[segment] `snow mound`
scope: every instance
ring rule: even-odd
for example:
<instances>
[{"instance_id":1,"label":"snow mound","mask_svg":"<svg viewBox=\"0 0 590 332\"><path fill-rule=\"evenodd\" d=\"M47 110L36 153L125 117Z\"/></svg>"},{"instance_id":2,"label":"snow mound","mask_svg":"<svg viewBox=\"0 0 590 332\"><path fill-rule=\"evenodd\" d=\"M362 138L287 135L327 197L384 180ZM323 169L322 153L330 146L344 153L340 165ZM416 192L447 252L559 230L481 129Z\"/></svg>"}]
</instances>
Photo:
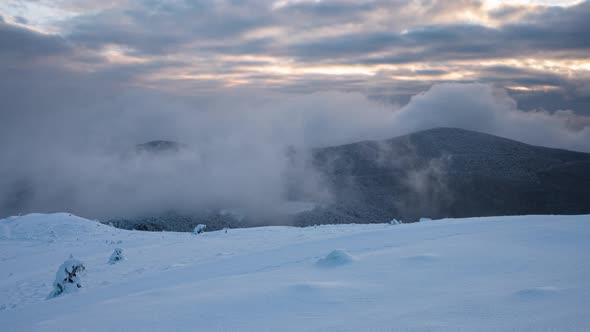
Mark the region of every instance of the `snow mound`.
<instances>
[{"instance_id":1,"label":"snow mound","mask_svg":"<svg viewBox=\"0 0 590 332\"><path fill-rule=\"evenodd\" d=\"M332 267L344 265L349 264L353 262L353 256L342 250L334 250L329 254L325 257L317 261L316 265L323 267Z\"/></svg>"},{"instance_id":2,"label":"snow mound","mask_svg":"<svg viewBox=\"0 0 590 332\"><path fill-rule=\"evenodd\" d=\"M540 299L556 294L559 290L558 288L550 286L543 287L538 287L526 288L519 291L514 294L520 299L527 300Z\"/></svg>"},{"instance_id":3,"label":"snow mound","mask_svg":"<svg viewBox=\"0 0 590 332\"><path fill-rule=\"evenodd\" d=\"M438 259L438 255L430 253L426 253L424 254L420 254L407 257L405 258L406 262L410 263L414 263L418 264L434 262Z\"/></svg>"},{"instance_id":4,"label":"snow mound","mask_svg":"<svg viewBox=\"0 0 590 332\"><path fill-rule=\"evenodd\" d=\"M15 216L4 219L0 219L0 239L7 240L33 240L54 241L58 239L74 239L81 235L88 235L107 232L113 229L111 227L67 213L61 213L45 214L35 213L22 216Z\"/></svg>"},{"instance_id":5,"label":"snow mound","mask_svg":"<svg viewBox=\"0 0 590 332\"><path fill-rule=\"evenodd\" d=\"M344 288L344 284L340 282L328 281L315 281L313 282L296 283L290 287L295 293L316 292L323 290L329 289Z\"/></svg>"}]
</instances>

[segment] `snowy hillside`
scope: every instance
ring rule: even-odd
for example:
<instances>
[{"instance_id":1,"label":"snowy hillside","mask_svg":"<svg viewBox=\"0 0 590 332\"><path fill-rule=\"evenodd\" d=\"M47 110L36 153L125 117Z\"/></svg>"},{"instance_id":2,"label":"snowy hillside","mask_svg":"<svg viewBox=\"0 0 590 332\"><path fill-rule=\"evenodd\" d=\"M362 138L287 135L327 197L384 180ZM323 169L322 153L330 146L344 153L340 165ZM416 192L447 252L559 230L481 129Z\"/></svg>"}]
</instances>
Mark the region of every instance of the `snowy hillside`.
<instances>
[{"instance_id":1,"label":"snowy hillside","mask_svg":"<svg viewBox=\"0 0 590 332\"><path fill-rule=\"evenodd\" d=\"M590 216L539 216L454 219L399 225L378 224L325 226L303 228L275 227L236 229L198 234L125 231L63 213L50 215L34 214L0 220L0 330L6 331L423 331L590 331L590 259ZM80 277L83 287L78 292L47 300L57 268L71 255L84 262L87 271ZM122 248L126 259L113 264L107 263L115 248Z\"/></svg>"}]
</instances>

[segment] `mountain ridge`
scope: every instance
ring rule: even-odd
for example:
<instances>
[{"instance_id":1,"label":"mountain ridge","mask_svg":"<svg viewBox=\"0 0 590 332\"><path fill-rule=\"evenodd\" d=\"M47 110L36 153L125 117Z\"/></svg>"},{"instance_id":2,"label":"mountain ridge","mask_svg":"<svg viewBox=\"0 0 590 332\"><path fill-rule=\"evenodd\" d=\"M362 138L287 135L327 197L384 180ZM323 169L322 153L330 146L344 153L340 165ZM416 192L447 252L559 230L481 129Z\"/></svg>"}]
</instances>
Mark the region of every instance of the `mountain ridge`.
<instances>
[{"instance_id":1,"label":"mountain ridge","mask_svg":"<svg viewBox=\"0 0 590 332\"><path fill-rule=\"evenodd\" d=\"M335 195L336 207L339 212L350 210L351 205L360 210L372 208L374 212L360 213L361 218L372 220L383 218L387 215L412 221L422 217L436 218L547 213L577 214L590 212L590 191L590 154L581 152L535 146L494 135L453 128L437 128L379 141L367 141L314 150L311 159L314 168L318 169ZM371 217L379 209L383 212ZM522 205L518 208L511 200Z\"/></svg>"},{"instance_id":2,"label":"mountain ridge","mask_svg":"<svg viewBox=\"0 0 590 332\"><path fill-rule=\"evenodd\" d=\"M307 150L287 149L286 154L288 165L284 171L285 189L280 199L286 203L287 213L277 206L268 206L268 211L262 211L256 216L231 206L213 206L190 213L162 207L161 211L140 212L133 216L115 216L104 221L121 228L157 231L190 231L198 224L207 224L209 229L273 225L289 225L306 226L318 224L359 223L380 223L395 219L412 222L424 217L435 219L503 215L544 214L590 214L590 153L535 146L507 138L463 129L442 127L426 130L382 140L373 140ZM152 141L135 146L135 151L147 156L148 163L162 157L166 159L191 148L184 144L172 141ZM35 194L25 181L15 183L14 195L8 196L0 203L3 211L36 212L27 207L27 200ZM267 213L274 210L280 214Z\"/></svg>"},{"instance_id":3,"label":"mountain ridge","mask_svg":"<svg viewBox=\"0 0 590 332\"><path fill-rule=\"evenodd\" d=\"M119 227L149 230L177 230L190 231L197 223L207 223L211 229L281 224L303 226L320 224L359 223L376 223L389 221L394 218L409 222L417 221L422 217L434 218L529 214L590 214L590 153L536 146L485 133L456 128L435 128L382 140L370 140L335 146L312 149L306 152L289 152L292 165L305 164L308 174L318 174L319 186L331 193L330 199L319 202L314 209L287 216L264 219L253 217L239 217L210 211L192 216L184 216L168 212L161 216L120 221L116 223ZM317 197L309 196L299 181L293 181L288 189L289 200L298 201L314 201ZM166 221L177 226L163 226Z\"/></svg>"}]
</instances>

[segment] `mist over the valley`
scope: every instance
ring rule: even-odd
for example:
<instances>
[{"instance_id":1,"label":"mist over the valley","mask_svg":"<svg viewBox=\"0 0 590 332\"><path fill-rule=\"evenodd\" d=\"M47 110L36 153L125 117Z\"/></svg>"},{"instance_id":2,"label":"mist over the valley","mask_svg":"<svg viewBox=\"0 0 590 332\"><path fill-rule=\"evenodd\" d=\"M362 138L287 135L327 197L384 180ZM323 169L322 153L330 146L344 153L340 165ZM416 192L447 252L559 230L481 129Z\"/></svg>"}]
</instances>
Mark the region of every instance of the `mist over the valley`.
<instances>
[{"instance_id":1,"label":"mist over the valley","mask_svg":"<svg viewBox=\"0 0 590 332\"><path fill-rule=\"evenodd\" d=\"M488 133L536 145L590 152L590 119L566 110L526 112L518 109L516 102L502 89L485 84L439 84L411 98L408 104L399 106L367 98L362 93L326 92L307 94L264 93L248 90L230 90L197 97L187 97L141 88L118 89L97 84L69 84L54 82L15 95L14 88L0 91L0 216L22 213L68 211L89 218L104 219L135 216L171 210L186 213L207 209L231 209L253 216L272 216L287 201L291 199L289 189L296 183L299 194L297 199L321 203L330 201L334 193L327 189L319 173L303 161L294 164L289 152L377 139L385 139L435 127L455 127ZM444 185L444 181L432 176L442 164L435 160L429 166L416 169L415 176L404 179L423 192L427 187ZM178 142L182 148L166 153L137 149L137 145L156 140Z\"/></svg>"}]
</instances>

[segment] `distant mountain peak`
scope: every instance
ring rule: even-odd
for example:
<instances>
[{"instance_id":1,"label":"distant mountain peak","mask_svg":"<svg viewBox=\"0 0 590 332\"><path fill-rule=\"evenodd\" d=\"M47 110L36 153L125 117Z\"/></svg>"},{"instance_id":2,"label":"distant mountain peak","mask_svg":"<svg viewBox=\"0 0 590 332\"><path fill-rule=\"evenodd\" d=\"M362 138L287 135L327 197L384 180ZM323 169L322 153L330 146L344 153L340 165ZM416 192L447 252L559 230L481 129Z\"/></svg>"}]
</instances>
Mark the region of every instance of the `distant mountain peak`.
<instances>
[{"instance_id":1,"label":"distant mountain peak","mask_svg":"<svg viewBox=\"0 0 590 332\"><path fill-rule=\"evenodd\" d=\"M547 214L581 214L590 212L590 173L590 154L530 145L514 140L480 132L456 128L434 128L384 140L359 142L345 145L314 149L311 164L318 171L332 195L336 204L316 219L350 219L354 222L377 222L391 216L407 221L425 216L439 218L458 216L465 217L488 215Z\"/></svg>"}]
</instances>

